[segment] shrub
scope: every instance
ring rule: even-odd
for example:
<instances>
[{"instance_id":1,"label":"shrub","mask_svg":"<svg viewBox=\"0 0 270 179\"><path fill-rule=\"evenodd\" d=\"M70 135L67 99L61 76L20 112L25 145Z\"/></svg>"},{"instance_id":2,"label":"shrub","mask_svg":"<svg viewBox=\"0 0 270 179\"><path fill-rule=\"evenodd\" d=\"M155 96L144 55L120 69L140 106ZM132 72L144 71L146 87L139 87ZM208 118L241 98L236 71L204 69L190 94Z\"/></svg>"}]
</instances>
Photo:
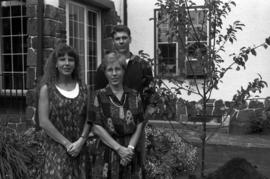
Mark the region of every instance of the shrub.
<instances>
[{"instance_id":1,"label":"shrub","mask_svg":"<svg viewBox=\"0 0 270 179\"><path fill-rule=\"evenodd\" d=\"M175 134L175 132L170 129L162 128L155 128L147 125L146 129L146 162L147 178L152 179L162 179L166 178L171 179L181 175L193 173L196 168L198 163L198 153L197 148L193 146L182 141L180 137Z\"/></svg>"},{"instance_id":2,"label":"shrub","mask_svg":"<svg viewBox=\"0 0 270 179\"><path fill-rule=\"evenodd\" d=\"M24 178L35 179L39 177L40 170L42 163L43 157L40 152L42 150L41 143L36 140L36 134L32 132L30 135L24 135L13 133L9 135L5 135L1 130L0 141L0 151L1 155L0 162L0 178L11 179L19 179Z\"/></svg>"},{"instance_id":3,"label":"shrub","mask_svg":"<svg viewBox=\"0 0 270 179\"><path fill-rule=\"evenodd\" d=\"M34 155L34 158L32 158L32 162L31 163L27 163L27 167L29 172L29 179L40 179L41 177L41 173L43 168L45 156L45 151L43 147L43 141L44 131L42 130L36 130L33 128L32 128L28 130L22 137L25 142L25 145L31 150Z\"/></svg>"}]
</instances>

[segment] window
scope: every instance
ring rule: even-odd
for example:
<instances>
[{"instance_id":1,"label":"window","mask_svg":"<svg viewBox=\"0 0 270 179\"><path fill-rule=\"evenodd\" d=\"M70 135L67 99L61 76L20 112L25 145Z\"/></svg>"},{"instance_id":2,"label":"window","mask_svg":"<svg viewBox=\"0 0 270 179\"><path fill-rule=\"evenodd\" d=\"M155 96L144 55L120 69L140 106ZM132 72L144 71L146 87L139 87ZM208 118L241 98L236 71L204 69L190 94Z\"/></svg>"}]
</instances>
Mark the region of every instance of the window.
<instances>
[{"instance_id":1,"label":"window","mask_svg":"<svg viewBox=\"0 0 270 179\"><path fill-rule=\"evenodd\" d=\"M163 17L159 11L155 11L155 13L157 21L156 23L161 25L159 25L155 28L157 37L155 38L157 39L156 46L157 47L156 52L157 52L156 57L156 70L157 74L162 75L169 75L174 74L172 75L178 74L178 43L175 38L171 40L170 43L167 34L167 32L169 28L169 23L168 16Z\"/></svg>"},{"instance_id":2,"label":"window","mask_svg":"<svg viewBox=\"0 0 270 179\"><path fill-rule=\"evenodd\" d=\"M207 10L202 8L192 8L187 11L187 16L191 19L190 23L186 25L187 30L186 41L186 46L187 52L185 62L186 76L187 78L191 77L195 77L199 78L204 76L203 66L202 61L200 58L204 58L206 56L208 43L209 32L208 28L207 15Z\"/></svg>"},{"instance_id":3,"label":"window","mask_svg":"<svg viewBox=\"0 0 270 179\"><path fill-rule=\"evenodd\" d=\"M209 25L207 19L207 10L203 8L196 7L191 9L186 9L186 11L181 12L177 18L173 19L173 21L177 21L178 25L177 29L177 33L172 37L168 35L168 33L172 25L170 22L172 18L169 15L160 13L160 10L155 10L155 44L156 70L155 70L158 75L179 75L184 74L187 78L196 76L197 77L201 77L204 75L202 66L200 58L206 55L208 42L209 30ZM186 19L180 19L184 17Z\"/></svg>"},{"instance_id":4,"label":"window","mask_svg":"<svg viewBox=\"0 0 270 179\"><path fill-rule=\"evenodd\" d=\"M0 37L1 42L0 45L1 52L0 55L0 94L5 95L13 93L19 93L24 94L26 91L26 74L27 40L27 20L26 13L25 0L17 1L14 0L10 1L2 1L1 3L0 26L1 24Z\"/></svg>"},{"instance_id":5,"label":"window","mask_svg":"<svg viewBox=\"0 0 270 179\"><path fill-rule=\"evenodd\" d=\"M101 33L101 27L100 12L96 9L84 6L70 1L67 5L67 13L68 17L67 20L68 42L71 46L75 48L79 54L80 60L82 67L82 74L83 78L88 85L93 89L94 82L94 78L97 67L97 63L101 61L101 36L100 31Z\"/></svg>"}]
</instances>

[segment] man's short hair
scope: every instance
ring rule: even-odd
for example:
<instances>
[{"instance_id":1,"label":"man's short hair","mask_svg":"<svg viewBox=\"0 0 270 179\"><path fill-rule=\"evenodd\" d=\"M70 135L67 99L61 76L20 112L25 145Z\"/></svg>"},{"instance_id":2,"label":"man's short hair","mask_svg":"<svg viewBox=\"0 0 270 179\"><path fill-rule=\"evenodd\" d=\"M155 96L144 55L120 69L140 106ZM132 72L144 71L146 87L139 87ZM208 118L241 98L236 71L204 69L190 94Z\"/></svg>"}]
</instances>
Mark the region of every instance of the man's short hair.
<instances>
[{"instance_id":1,"label":"man's short hair","mask_svg":"<svg viewBox=\"0 0 270 179\"><path fill-rule=\"evenodd\" d=\"M127 26L123 25L115 25L112 30L111 35L112 38L114 38L114 35L118 32L124 32L128 34L128 36L131 36L131 34L130 30Z\"/></svg>"}]
</instances>

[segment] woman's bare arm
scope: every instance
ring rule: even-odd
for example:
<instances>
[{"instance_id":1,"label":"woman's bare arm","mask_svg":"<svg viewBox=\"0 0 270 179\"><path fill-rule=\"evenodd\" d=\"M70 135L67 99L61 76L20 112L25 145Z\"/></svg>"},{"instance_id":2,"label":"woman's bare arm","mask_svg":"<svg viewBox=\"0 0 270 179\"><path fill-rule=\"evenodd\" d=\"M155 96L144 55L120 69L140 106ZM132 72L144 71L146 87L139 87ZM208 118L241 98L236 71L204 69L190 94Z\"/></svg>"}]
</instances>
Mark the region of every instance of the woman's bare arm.
<instances>
[{"instance_id":1,"label":"woman's bare arm","mask_svg":"<svg viewBox=\"0 0 270 179\"><path fill-rule=\"evenodd\" d=\"M49 119L49 102L48 93L48 89L47 85L41 86L39 99L38 106L38 110L40 127L43 128L48 135L57 142L61 144L65 147L68 148L68 147L71 143L70 141L59 132L51 122Z\"/></svg>"}]
</instances>

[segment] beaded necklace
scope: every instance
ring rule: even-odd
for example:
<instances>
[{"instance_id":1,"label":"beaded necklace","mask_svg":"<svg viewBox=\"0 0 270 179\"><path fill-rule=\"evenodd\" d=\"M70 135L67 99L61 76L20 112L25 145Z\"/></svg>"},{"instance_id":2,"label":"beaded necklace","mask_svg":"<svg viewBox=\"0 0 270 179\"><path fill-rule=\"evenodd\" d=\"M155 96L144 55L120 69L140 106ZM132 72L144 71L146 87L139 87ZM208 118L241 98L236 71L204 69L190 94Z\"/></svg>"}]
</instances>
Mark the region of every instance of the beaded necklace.
<instances>
[{"instance_id":1,"label":"beaded necklace","mask_svg":"<svg viewBox=\"0 0 270 179\"><path fill-rule=\"evenodd\" d=\"M126 94L124 94L124 100L122 104L123 105L120 105L116 104L110 96L109 97L110 100L113 105L119 108L119 117L120 119L124 119L125 115L124 114L124 106L126 99Z\"/></svg>"}]
</instances>

